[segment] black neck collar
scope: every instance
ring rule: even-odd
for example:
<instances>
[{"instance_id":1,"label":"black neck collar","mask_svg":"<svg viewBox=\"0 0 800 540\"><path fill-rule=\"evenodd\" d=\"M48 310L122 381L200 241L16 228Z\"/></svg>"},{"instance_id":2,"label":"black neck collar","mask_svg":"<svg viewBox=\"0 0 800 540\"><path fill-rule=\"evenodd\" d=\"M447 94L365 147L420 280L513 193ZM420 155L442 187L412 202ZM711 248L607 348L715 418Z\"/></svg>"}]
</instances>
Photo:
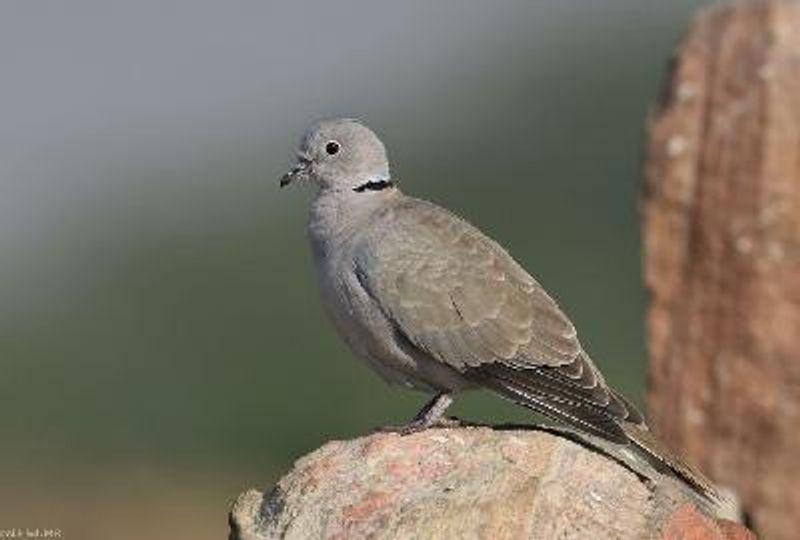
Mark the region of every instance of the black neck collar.
<instances>
[{"instance_id":1,"label":"black neck collar","mask_svg":"<svg viewBox=\"0 0 800 540\"><path fill-rule=\"evenodd\" d=\"M361 193L367 191L380 191L394 187L394 183L388 179L380 179L378 180L371 180L364 183L353 188L353 191Z\"/></svg>"}]
</instances>

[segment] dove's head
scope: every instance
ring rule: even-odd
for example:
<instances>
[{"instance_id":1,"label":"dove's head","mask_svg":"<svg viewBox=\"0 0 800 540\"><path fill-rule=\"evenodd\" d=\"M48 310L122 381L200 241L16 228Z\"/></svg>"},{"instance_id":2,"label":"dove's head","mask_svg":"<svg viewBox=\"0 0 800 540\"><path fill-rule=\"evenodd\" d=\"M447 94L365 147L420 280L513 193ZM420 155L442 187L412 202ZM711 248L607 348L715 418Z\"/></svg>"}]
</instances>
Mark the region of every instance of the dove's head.
<instances>
[{"instance_id":1,"label":"dove's head","mask_svg":"<svg viewBox=\"0 0 800 540\"><path fill-rule=\"evenodd\" d=\"M304 134L297 152L297 164L281 178L280 185L285 186L297 179L309 179L315 181L322 189L341 190L351 190L360 193L391 188L388 161L384 145L372 131L357 120L349 119L335 119L322 121L314 125Z\"/></svg>"}]
</instances>

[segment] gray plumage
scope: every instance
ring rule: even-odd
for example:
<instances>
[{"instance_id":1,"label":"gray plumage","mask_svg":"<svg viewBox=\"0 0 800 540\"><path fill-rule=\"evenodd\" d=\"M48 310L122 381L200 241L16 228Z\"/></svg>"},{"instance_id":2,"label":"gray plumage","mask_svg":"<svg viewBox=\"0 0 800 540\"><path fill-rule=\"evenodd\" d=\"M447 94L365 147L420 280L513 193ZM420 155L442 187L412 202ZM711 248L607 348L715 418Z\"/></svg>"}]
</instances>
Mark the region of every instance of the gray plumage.
<instances>
[{"instance_id":1,"label":"gray plumage","mask_svg":"<svg viewBox=\"0 0 800 540\"><path fill-rule=\"evenodd\" d=\"M647 430L642 415L607 384L580 343L574 325L542 287L501 246L461 218L435 204L403 195L391 181L385 148L374 133L354 119L322 121L309 130L300 143L297 166L280 181L283 186L297 179L312 180L319 188L311 209L308 229L318 283L326 311L353 352L379 373L388 382L430 392L437 396L405 430L426 429L440 419L453 393L470 388L485 388L526 407L614 443L633 444L662 468L671 470L701 491L712 491L711 484L661 448Z\"/></svg>"}]
</instances>

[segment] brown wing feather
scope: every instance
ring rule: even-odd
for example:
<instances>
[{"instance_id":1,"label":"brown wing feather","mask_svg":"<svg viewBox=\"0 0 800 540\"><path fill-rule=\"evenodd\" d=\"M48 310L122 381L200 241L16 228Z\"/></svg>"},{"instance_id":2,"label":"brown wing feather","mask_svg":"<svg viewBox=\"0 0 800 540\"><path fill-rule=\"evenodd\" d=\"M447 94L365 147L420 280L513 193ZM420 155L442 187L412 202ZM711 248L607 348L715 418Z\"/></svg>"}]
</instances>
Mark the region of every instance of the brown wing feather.
<instances>
[{"instance_id":1,"label":"brown wing feather","mask_svg":"<svg viewBox=\"0 0 800 540\"><path fill-rule=\"evenodd\" d=\"M361 273L365 286L372 291L386 313L402 327L413 343L455 367L503 359L523 366L528 364L557 366L571 363L582 351L574 326L540 285L498 245L466 222L444 210L424 201L406 198L401 206L388 209L393 214L380 221L373 232L378 238L366 243L356 256L356 271ZM480 344L477 357L462 359L457 353L464 344L475 345Z\"/></svg>"},{"instance_id":2,"label":"brown wing feather","mask_svg":"<svg viewBox=\"0 0 800 540\"><path fill-rule=\"evenodd\" d=\"M470 369L468 377L508 399L551 418L561 421L611 441L624 444L629 440L619 423L620 419L608 407L598 406L558 385L548 383L548 379L534 376L528 373L497 363Z\"/></svg>"},{"instance_id":3,"label":"brown wing feather","mask_svg":"<svg viewBox=\"0 0 800 540\"><path fill-rule=\"evenodd\" d=\"M370 233L376 235L358 251L355 263L360 281L401 333L418 348L504 396L590 431L589 426L610 440L625 440L625 435L616 423L623 420L642 421L639 413L610 390L582 348L572 323L540 285L496 243L456 216L427 202L407 198L376 223Z\"/></svg>"}]
</instances>

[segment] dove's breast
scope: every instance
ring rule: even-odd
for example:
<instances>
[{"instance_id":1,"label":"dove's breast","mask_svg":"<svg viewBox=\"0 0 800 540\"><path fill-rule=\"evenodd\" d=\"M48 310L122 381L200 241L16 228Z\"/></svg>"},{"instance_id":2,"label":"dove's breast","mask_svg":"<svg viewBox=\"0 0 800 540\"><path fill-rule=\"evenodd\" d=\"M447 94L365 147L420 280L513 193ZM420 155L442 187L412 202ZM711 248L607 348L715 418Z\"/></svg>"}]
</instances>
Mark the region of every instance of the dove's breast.
<instances>
[{"instance_id":1,"label":"dove's breast","mask_svg":"<svg viewBox=\"0 0 800 540\"><path fill-rule=\"evenodd\" d=\"M349 256L349 246L340 246L332 251L320 251L312 239L312 248L314 255L315 276L324 310L340 335L355 355L364 360L389 383L413 387L419 387L415 379L416 363L413 357L401 349L396 342L392 325L361 286L353 270L352 264L348 264Z\"/></svg>"},{"instance_id":2,"label":"dove's breast","mask_svg":"<svg viewBox=\"0 0 800 540\"><path fill-rule=\"evenodd\" d=\"M371 249L379 239L371 236L367 230L360 228L361 223L342 223L336 219L331 219L331 209L317 201L312 207L308 230L315 271L315 276L324 310L340 335L355 355L364 360L388 382L427 391L457 390L469 384L460 375L421 352L403 338L363 286L356 273L356 257Z\"/></svg>"}]
</instances>

